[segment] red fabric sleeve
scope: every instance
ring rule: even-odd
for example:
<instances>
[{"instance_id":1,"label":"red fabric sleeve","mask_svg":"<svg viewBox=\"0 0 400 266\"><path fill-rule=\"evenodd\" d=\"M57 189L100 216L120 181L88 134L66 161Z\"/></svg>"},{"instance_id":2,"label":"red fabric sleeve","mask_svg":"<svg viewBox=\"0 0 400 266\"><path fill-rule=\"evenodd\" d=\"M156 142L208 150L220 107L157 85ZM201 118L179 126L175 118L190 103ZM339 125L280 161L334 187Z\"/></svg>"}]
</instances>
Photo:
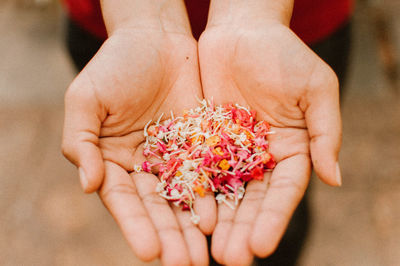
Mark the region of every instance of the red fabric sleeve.
<instances>
[{"instance_id":1,"label":"red fabric sleeve","mask_svg":"<svg viewBox=\"0 0 400 266\"><path fill-rule=\"evenodd\" d=\"M62 0L63 3L71 19L75 22L81 27L92 34L101 39L107 39L107 34L103 19L99 0Z\"/></svg>"},{"instance_id":2,"label":"red fabric sleeve","mask_svg":"<svg viewBox=\"0 0 400 266\"><path fill-rule=\"evenodd\" d=\"M319 41L327 37L340 27L344 23L348 20L352 13L353 9L353 0L295 0L295 4L291 23L291 27L306 43L311 44ZM83 28L101 39L105 39L107 35L101 13L99 0L63 0L65 6L71 18ZM209 6L209 0L185 0L192 29L193 35L197 40L206 25Z\"/></svg>"},{"instance_id":3,"label":"red fabric sleeve","mask_svg":"<svg viewBox=\"0 0 400 266\"><path fill-rule=\"evenodd\" d=\"M302 40L308 44L312 44L322 40L333 33L346 22L347 22L353 11L353 0L295 0L294 9L291 22L291 28Z\"/></svg>"}]
</instances>

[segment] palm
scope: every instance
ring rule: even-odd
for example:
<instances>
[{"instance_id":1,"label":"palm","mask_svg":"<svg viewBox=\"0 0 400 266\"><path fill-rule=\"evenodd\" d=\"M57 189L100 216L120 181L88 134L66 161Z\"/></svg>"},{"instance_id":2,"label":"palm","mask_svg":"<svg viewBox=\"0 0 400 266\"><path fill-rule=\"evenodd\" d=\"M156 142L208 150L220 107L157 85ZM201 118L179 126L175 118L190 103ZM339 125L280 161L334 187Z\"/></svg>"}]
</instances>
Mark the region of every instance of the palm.
<instances>
[{"instance_id":1,"label":"palm","mask_svg":"<svg viewBox=\"0 0 400 266\"><path fill-rule=\"evenodd\" d=\"M251 262L253 255L266 256L275 249L284 231L295 208L306 190L310 173L310 135L308 128L313 117L307 114L307 108L311 105L308 95L317 86L322 85L321 81L326 82L335 81L335 74L286 27L279 25L271 25L265 29L257 30L229 30L222 26L209 29L203 34L199 43L200 62L204 96L208 98L213 97L216 103L229 102L237 102L257 111L258 118L269 122L276 133L269 138L271 152L276 158L278 163L272 174L267 174L263 182L254 180L248 184L245 197L236 212L222 205L218 207L218 222L213 235L213 254L218 261L225 264L247 264Z\"/></svg>"},{"instance_id":2,"label":"palm","mask_svg":"<svg viewBox=\"0 0 400 266\"><path fill-rule=\"evenodd\" d=\"M116 163L128 171L133 171L132 155L143 138L143 129L146 123L157 118L163 113L169 116L171 110L177 112L185 108L193 107L196 103L196 96L201 97L200 87L198 77L196 54L196 46L189 38L177 34L170 36L151 33L119 32L111 37L103 46L99 52L80 75L83 81L78 80L75 82L88 82L102 108L101 113L100 144L104 159Z\"/></svg>"},{"instance_id":3,"label":"palm","mask_svg":"<svg viewBox=\"0 0 400 266\"><path fill-rule=\"evenodd\" d=\"M176 113L196 105L196 97L201 98L201 92L198 69L196 43L188 37L181 34L169 34L152 31L127 31L119 31L106 41L98 53L80 74L68 90L66 97L66 114L64 144L66 156L75 158L73 153L78 153L86 158L81 158L80 162L89 178L89 191L96 190L102 182L99 195L116 220L135 253L142 259L149 260L161 255L161 260L172 265L178 263L186 264L190 261L204 262L207 258L206 240L200 230L192 225L189 214L170 207L167 202L154 193L158 178L154 175L145 173L132 173L134 164L138 164L145 160L142 154L143 128L148 121L156 119L163 113L169 116L171 110ZM212 203L213 199L207 198L198 207L201 217L200 228L205 232L212 230L215 215L212 208L202 208L201 205ZM77 139L82 142L81 149L68 151L68 142ZM195 241L196 245L185 245ZM89 160L90 164L83 161Z\"/></svg>"}]
</instances>

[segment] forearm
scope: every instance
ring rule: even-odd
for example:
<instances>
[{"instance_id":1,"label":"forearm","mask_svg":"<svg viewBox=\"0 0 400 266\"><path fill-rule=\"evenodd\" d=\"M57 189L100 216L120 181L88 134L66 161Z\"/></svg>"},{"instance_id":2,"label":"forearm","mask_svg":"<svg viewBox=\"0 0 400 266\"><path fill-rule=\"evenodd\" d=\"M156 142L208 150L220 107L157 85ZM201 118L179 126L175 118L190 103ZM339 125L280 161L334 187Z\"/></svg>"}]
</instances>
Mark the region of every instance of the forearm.
<instances>
[{"instance_id":1,"label":"forearm","mask_svg":"<svg viewBox=\"0 0 400 266\"><path fill-rule=\"evenodd\" d=\"M109 35L116 30L120 28L154 29L166 32L170 32L186 34L190 33L190 26L183 0L101 0L101 4L103 16Z\"/></svg>"},{"instance_id":2,"label":"forearm","mask_svg":"<svg viewBox=\"0 0 400 266\"><path fill-rule=\"evenodd\" d=\"M294 0L211 0L209 17L207 26L212 26L224 24L239 23L256 23L266 21L276 21L284 24L289 25L292 13Z\"/></svg>"}]
</instances>

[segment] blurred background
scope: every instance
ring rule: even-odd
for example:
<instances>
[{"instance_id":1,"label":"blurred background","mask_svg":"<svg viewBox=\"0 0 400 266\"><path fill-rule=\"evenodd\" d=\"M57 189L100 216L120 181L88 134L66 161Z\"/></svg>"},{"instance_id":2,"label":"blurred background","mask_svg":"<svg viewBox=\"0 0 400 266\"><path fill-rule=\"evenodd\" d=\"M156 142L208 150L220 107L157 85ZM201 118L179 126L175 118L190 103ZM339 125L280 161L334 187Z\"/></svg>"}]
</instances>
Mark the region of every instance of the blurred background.
<instances>
[{"instance_id":1,"label":"blurred background","mask_svg":"<svg viewBox=\"0 0 400 266\"><path fill-rule=\"evenodd\" d=\"M63 119L63 94L76 73L64 47L64 14L58 1L44 0L0 0L0 265L159 265L157 261L149 264L140 263L133 255L118 228L95 194L86 196L81 190L76 169L61 156L60 147ZM341 162L344 183L342 188L329 188L314 177L310 191L313 218L309 237L299 265L400 265L400 75L400 0L377 1L359 1L353 21L353 44L349 77L345 86L342 108L344 132Z\"/></svg>"}]
</instances>

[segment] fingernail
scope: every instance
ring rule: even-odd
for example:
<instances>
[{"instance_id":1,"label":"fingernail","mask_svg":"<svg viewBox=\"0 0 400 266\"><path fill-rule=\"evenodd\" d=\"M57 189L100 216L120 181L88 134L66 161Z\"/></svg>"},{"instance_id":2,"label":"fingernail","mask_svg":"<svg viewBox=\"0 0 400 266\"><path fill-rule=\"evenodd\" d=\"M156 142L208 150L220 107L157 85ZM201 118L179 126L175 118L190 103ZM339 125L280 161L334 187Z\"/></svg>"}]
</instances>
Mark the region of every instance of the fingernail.
<instances>
[{"instance_id":1,"label":"fingernail","mask_svg":"<svg viewBox=\"0 0 400 266\"><path fill-rule=\"evenodd\" d=\"M83 190L86 191L88 185L88 181L86 177L86 175L83 169L84 168L79 167L79 172L80 180Z\"/></svg>"},{"instance_id":2,"label":"fingernail","mask_svg":"<svg viewBox=\"0 0 400 266\"><path fill-rule=\"evenodd\" d=\"M338 161L336 164L336 179L338 186L341 186L342 184L342 180L340 167Z\"/></svg>"}]
</instances>

